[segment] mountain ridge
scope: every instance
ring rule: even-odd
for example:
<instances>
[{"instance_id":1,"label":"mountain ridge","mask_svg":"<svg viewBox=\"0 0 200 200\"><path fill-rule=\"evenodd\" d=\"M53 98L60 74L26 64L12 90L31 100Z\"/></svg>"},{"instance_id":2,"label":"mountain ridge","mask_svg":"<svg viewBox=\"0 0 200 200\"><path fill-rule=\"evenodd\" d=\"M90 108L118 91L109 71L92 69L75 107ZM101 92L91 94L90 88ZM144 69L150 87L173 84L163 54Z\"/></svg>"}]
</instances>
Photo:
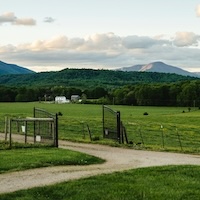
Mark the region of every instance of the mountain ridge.
<instances>
[{"instance_id":1,"label":"mountain ridge","mask_svg":"<svg viewBox=\"0 0 200 200\"><path fill-rule=\"evenodd\" d=\"M35 73L35 72L26 68L19 66L15 64L9 64L4 62L0 60L0 75L4 75L15 74L26 74Z\"/></svg>"},{"instance_id":2,"label":"mountain ridge","mask_svg":"<svg viewBox=\"0 0 200 200\"><path fill-rule=\"evenodd\" d=\"M151 72L168 73L173 73L185 76L190 76L199 77L198 73L195 73L189 72L178 67L166 64L160 61L156 61L148 64L142 64L134 65L129 67L125 67L117 69L118 70L125 71L129 71L146 72Z\"/></svg>"}]
</instances>

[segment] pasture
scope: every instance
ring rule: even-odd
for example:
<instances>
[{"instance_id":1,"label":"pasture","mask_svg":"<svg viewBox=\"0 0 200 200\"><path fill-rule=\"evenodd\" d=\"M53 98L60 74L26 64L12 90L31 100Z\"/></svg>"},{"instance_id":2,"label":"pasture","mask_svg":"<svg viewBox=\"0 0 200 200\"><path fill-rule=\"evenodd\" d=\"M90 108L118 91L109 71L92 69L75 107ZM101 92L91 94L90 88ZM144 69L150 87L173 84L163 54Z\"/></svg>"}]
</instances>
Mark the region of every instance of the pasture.
<instances>
[{"instance_id":1,"label":"pasture","mask_svg":"<svg viewBox=\"0 0 200 200\"><path fill-rule=\"evenodd\" d=\"M102 109L101 105L63 104L31 103L0 103L0 132L4 133L5 121L5 117L13 117L20 118L33 116L33 107L41 108L53 113L63 113L59 118L59 139L63 139L75 141L99 143L138 149L145 149L161 151L174 151L195 153L199 154L200 150L200 135L199 131L200 125L199 121L200 114L200 110L196 109L192 109L176 107L144 107L122 106L109 106L112 108L121 112L121 118L127 130L129 141L133 141L133 144L118 144L116 141L104 139L102 135ZM88 178L56 184L54 185L23 190L7 194L1 194L0 199L80 199L159 199L199 199L200 171L198 166L191 166L175 166L153 167L136 169L104 175L95 176ZM73 152L60 149L50 148L25 148L27 149L1 150L1 157L6 160L0 164L3 164L0 173L27 169L27 168L66 164L86 164L81 161L87 161L87 164L103 162L103 160L88 156ZM19 156L19 162L25 164L19 166L19 163L12 162L13 157ZM91 132L93 140L91 141L88 133L87 124ZM33 159L24 159L24 155L30 158L31 154ZM144 115L145 111L149 115Z\"/></svg>"},{"instance_id":2,"label":"pasture","mask_svg":"<svg viewBox=\"0 0 200 200\"><path fill-rule=\"evenodd\" d=\"M200 153L200 110L196 108L191 109L180 107L145 107L123 106L115 106L111 105L110 107L115 110L121 112L121 119L126 129L129 141L133 141L131 144L123 145L132 148L165 151L175 151L191 153ZM59 116L59 139L64 139L74 141L89 142L113 145L114 146L119 145L116 141L105 139L103 138L102 127L102 105L74 104L55 104L34 102L32 103L0 103L0 132L4 132L5 122L5 117L13 117L20 118L33 116L33 107L41 108L53 113L62 113L62 116ZM89 132L90 130L92 137L92 141L90 141ZM149 115L144 115L145 112Z\"/></svg>"}]
</instances>

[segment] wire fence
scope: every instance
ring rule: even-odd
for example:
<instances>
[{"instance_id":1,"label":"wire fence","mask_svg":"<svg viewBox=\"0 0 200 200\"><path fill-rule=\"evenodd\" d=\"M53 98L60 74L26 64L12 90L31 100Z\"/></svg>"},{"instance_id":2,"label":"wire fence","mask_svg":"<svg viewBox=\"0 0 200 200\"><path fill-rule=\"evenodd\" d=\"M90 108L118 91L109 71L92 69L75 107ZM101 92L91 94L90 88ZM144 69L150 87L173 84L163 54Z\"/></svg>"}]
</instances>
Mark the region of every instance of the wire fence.
<instances>
[{"instance_id":1,"label":"wire fence","mask_svg":"<svg viewBox=\"0 0 200 200\"><path fill-rule=\"evenodd\" d=\"M150 123L128 122L124 121L124 126L126 127L129 143L128 145L135 148L150 149L169 151L189 152L196 153L200 153L200 132L198 127L190 127L190 125L180 126L176 125L172 123L168 124ZM98 119L77 120L76 118L64 118L60 117L58 125L59 133L59 139L62 139L74 141L81 141L88 142L93 141L101 143L107 143L107 139L103 135L103 128L102 122ZM0 132L5 133L5 118L0 118ZM0 140L5 140L5 134L4 134ZM113 143L117 143L114 140Z\"/></svg>"},{"instance_id":2,"label":"wire fence","mask_svg":"<svg viewBox=\"0 0 200 200\"><path fill-rule=\"evenodd\" d=\"M164 124L152 123L148 124L130 123L130 122L126 124L128 131L129 140L132 141L135 145L142 146L148 148L154 148L162 150L174 150L186 152L200 152L200 133L198 129L194 129L185 127L181 127L171 124Z\"/></svg>"}]
</instances>

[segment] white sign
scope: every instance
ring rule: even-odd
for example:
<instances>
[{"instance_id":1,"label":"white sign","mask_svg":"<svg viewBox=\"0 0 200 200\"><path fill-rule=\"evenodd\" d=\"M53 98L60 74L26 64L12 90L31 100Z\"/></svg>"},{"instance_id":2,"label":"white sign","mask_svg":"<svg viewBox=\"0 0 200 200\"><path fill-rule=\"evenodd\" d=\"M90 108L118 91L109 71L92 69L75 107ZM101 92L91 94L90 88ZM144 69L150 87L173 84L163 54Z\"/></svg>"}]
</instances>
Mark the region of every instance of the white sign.
<instances>
[{"instance_id":1,"label":"white sign","mask_svg":"<svg viewBox=\"0 0 200 200\"><path fill-rule=\"evenodd\" d=\"M36 142L41 142L41 136L40 135L36 135Z\"/></svg>"}]
</instances>

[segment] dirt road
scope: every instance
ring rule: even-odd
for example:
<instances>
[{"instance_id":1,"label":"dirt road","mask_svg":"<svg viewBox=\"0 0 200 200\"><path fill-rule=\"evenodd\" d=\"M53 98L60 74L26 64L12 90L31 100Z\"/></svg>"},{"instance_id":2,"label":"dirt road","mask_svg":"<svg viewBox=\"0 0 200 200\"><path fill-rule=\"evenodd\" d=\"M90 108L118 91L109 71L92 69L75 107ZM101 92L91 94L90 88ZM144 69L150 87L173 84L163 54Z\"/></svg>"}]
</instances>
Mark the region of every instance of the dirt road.
<instances>
[{"instance_id":1,"label":"dirt road","mask_svg":"<svg viewBox=\"0 0 200 200\"><path fill-rule=\"evenodd\" d=\"M194 155L181 154L173 153L157 152L137 150L127 149L112 147L101 145L89 144L75 143L64 141L59 141L59 147L62 148L78 151L99 157L107 161L103 164L98 165L82 166L65 166L42 168L29 170L17 172L8 173L4 174L0 174L0 193L6 193L24 189L32 188L32 187L48 185L57 183L91 176L100 174L104 174L136 168L153 166L172 165L181 165L185 164L196 165L200 165L200 156Z\"/></svg>"}]
</instances>

